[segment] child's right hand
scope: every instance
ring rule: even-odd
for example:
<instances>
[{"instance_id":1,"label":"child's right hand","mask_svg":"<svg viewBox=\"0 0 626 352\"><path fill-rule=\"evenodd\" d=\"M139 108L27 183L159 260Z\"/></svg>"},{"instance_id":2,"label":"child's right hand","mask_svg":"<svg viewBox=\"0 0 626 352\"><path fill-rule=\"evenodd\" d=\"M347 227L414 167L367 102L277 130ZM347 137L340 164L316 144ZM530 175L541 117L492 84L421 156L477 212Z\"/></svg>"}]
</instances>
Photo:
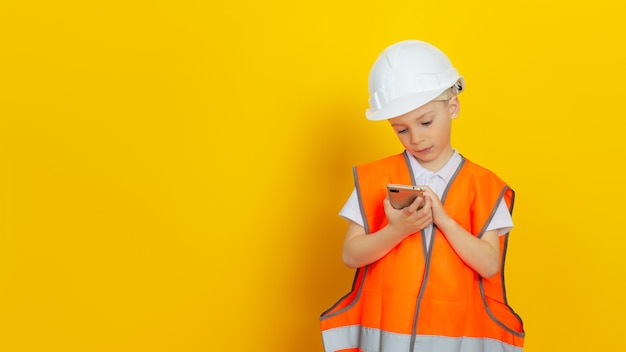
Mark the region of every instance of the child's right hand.
<instances>
[{"instance_id":1,"label":"child's right hand","mask_svg":"<svg viewBox=\"0 0 626 352\"><path fill-rule=\"evenodd\" d=\"M403 209L396 209L391 206L388 198L385 199L383 203L385 213L387 217L390 226L397 232L399 236L405 237L420 231L430 225L433 221L431 207L431 202L429 198L419 197L411 204ZM424 204L423 208L418 209L422 204L423 202Z\"/></svg>"}]
</instances>

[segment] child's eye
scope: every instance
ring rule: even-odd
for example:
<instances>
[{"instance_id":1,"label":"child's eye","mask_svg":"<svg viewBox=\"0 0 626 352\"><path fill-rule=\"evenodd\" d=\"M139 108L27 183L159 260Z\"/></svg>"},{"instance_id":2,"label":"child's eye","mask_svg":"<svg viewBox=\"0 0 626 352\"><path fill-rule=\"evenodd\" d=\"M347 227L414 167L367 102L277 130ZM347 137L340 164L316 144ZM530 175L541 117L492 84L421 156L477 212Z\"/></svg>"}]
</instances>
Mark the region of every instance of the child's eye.
<instances>
[{"instance_id":1,"label":"child's eye","mask_svg":"<svg viewBox=\"0 0 626 352\"><path fill-rule=\"evenodd\" d=\"M399 134L405 133L409 130L405 129L399 129L401 130L397 130L398 135Z\"/></svg>"},{"instance_id":2,"label":"child's eye","mask_svg":"<svg viewBox=\"0 0 626 352\"><path fill-rule=\"evenodd\" d=\"M427 126L431 124L432 122L432 120L427 121L420 123L425 126Z\"/></svg>"}]
</instances>

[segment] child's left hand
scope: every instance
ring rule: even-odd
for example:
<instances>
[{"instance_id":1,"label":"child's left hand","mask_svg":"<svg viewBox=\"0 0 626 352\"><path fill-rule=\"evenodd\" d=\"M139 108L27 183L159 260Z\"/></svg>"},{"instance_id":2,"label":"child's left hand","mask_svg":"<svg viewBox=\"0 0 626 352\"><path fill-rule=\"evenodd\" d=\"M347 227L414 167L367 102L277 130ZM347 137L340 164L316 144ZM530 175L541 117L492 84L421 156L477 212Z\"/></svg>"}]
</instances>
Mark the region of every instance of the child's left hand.
<instances>
[{"instance_id":1,"label":"child's left hand","mask_svg":"<svg viewBox=\"0 0 626 352\"><path fill-rule=\"evenodd\" d=\"M445 210L441 201L433 190L426 186L420 186L420 188L424 190L424 196L430 204L432 213L433 223L438 226L441 226L445 222L449 221L451 219Z\"/></svg>"}]
</instances>

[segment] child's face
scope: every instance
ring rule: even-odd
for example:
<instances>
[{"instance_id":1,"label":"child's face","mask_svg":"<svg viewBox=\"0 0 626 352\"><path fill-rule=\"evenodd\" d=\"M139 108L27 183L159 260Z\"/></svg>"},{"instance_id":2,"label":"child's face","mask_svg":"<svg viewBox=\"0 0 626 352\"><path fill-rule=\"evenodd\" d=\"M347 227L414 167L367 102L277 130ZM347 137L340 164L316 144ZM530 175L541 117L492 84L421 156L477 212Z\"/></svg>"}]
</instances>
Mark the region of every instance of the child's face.
<instances>
[{"instance_id":1,"label":"child's face","mask_svg":"<svg viewBox=\"0 0 626 352\"><path fill-rule=\"evenodd\" d=\"M459 102L456 96L447 101L432 101L418 108L403 115L389 119L390 122L400 141L409 153L415 156L422 166L432 171L438 171L448 160L452 154L452 150L450 142L451 128L451 120L457 116L459 109Z\"/></svg>"}]
</instances>

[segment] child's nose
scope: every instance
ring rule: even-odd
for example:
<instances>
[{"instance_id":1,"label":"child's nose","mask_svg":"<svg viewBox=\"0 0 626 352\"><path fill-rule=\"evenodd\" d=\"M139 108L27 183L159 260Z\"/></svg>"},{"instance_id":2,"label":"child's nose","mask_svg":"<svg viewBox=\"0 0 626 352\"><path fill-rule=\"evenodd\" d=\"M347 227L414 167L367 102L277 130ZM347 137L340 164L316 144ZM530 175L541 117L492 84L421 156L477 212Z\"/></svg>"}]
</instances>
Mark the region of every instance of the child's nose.
<instances>
[{"instance_id":1,"label":"child's nose","mask_svg":"<svg viewBox=\"0 0 626 352\"><path fill-rule=\"evenodd\" d=\"M420 143L423 139L423 136L417 131L413 130L412 132L411 130L411 140L410 138L411 144L416 145Z\"/></svg>"}]
</instances>

